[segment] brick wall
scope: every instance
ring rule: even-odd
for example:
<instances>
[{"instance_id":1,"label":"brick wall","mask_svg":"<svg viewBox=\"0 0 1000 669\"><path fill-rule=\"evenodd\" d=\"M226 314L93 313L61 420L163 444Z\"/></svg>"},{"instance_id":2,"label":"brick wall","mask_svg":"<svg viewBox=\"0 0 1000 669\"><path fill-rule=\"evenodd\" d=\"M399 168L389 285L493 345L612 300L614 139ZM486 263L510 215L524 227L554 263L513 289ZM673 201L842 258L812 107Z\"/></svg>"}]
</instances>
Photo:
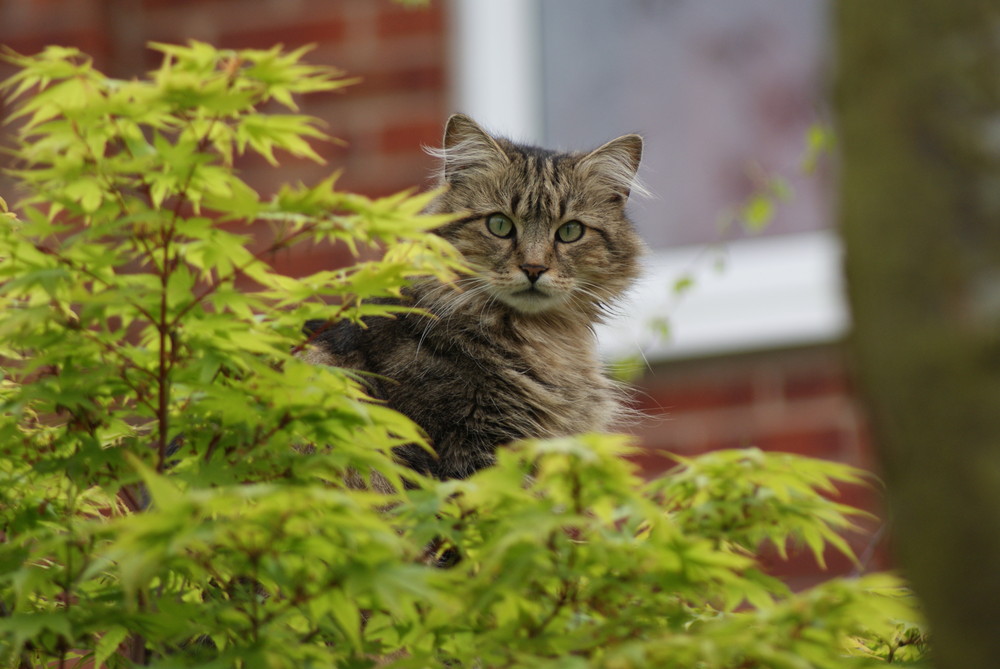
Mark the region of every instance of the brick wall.
<instances>
[{"instance_id":1,"label":"brick wall","mask_svg":"<svg viewBox=\"0 0 1000 669\"><path fill-rule=\"evenodd\" d=\"M244 179L266 194L285 181L317 182L333 169L344 168L343 188L378 196L425 183L433 164L420 145L436 145L448 110L447 23L441 0L433 0L430 9L408 10L388 0L5 0L0 3L0 43L23 53L34 53L47 44L75 45L95 57L97 67L114 76L129 77L156 67L156 55L144 48L148 41L180 42L192 38L231 48L266 48L280 42L290 48L312 43L318 46L307 58L312 63L338 66L362 81L343 94L317 94L306 98L302 112L323 118L329 133L345 140L346 144L317 147L328 161L326 167L285 157L279 171L254 158L238 164ZM818 456L868 467L871 463L865 429L841 352L835 346L663 364L656 366L637 386L637 405L650 416L635 428L651 455L639 459L649 474L662 471L668 461L654 456L657 450L689 454L713 449L746 446ZM329 268L346 260L341 253L329 248L300 249L272 258L279 271L302 273ZM797 559L779 570L792 580L816 578L812 561ZM843 501L877 509L873 491L845 488ZM843 573L851 567L831 555L831 573ZM0 181L0 191L13 201L8 185ZM854 544L863 551L867 540L858 536Z\"/></svg>"},{"instance_id":2,"label":"brick wall","mask_svg":"<svg viewBox=\"0 0 1000 669\"><path fill-rule=\"evenodd\" d=\"M854 390L841 352L837 346L819 347L670 362L658 365L637 383L636 403L649 418L636 429L649 448L688 454L726 448L757 446L763 449L812 455L861 466L870 466L868 445L863 436L863 420L854 398Z\"/></svg>"}]
</instances>

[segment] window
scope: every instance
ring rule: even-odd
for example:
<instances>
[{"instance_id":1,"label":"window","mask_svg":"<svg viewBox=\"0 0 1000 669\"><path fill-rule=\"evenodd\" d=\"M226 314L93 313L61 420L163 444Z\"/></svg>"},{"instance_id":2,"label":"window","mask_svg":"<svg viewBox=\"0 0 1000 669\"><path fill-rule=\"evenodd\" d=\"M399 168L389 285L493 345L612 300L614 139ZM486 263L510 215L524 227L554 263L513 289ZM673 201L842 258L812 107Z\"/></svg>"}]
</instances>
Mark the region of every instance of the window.
<instances>
[{"instance_id":1,"label":"window","mask_svg":"<svg viewBox=\"0 0 1000 669\"><path fill-rule=\"evenodd\" d=\"M830 227L830 179L800 171L807 130L822 114L826 7L822 0L735 0L706 3L693 0L519 0L464 0L453 4L456 35L456 105L490 128L516 139L563 148L585 149L625 132L640 131L647 140L641 175L656 198L630 203L633 219L653 249L648 280L639 288L630 319L603 332L604 346L615 355L642 349L648 357L691 355L837 339L847 326L838 270L839 247ZM793 197L779 206L763 237L742 235L732 213L773 175L786 179ZM673 341L666 346L638 332L635 321L665 314L672 316ZM695 289L676 303L669 286L688 272L695 275ZM725 237L725 270L714 272L716 256L705 248Z\"/></svg>"}]
</instances>

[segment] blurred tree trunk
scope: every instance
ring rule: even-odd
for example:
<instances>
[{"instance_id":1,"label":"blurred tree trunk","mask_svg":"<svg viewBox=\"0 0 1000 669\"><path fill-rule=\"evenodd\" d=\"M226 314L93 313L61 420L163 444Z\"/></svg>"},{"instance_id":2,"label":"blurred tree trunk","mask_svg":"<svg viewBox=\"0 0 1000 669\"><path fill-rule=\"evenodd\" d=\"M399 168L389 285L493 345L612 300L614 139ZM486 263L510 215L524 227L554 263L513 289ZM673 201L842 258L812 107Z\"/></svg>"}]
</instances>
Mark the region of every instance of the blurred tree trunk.
<instances>
[{"instance_id":1,"label":"blurred tree trunk","mask_svg":"<svg viewBox=\"0 0 1000 669\"><path fill-rule=\"evenodd\" d=\"M1000 1L844 0L835 4L838 70L836 100L843 162L840 201L850 297L855 323L854 348L871 415L889 497L897 559L924 603L931 627L936 667L963 669L1000 667Z\"/></svg>"}]
</instances>

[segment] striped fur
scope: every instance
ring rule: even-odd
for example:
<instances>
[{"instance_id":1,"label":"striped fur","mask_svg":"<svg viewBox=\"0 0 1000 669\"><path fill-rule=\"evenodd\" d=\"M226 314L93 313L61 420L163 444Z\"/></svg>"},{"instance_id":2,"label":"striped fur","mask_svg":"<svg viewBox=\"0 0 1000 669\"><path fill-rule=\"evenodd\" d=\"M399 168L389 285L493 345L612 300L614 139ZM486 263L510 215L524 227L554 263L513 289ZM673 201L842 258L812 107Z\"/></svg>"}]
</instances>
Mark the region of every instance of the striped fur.
<instances>
[{"instance_id":1,"label":"striped fur","mask_svg":"<svg viewBox=\"0 0 1000 669\"><path fill-rule=\"evenodd\" d=\"M365 329L344 322L320 332L306 359L373 372L370 394L414 419L427 433L437 453L435 457L416 447L397 448L397 454L407 465L440 478L462 478L491 463L497 448L518 438L547 437L608 429L621 412L618 388L602 374L592 329L637 277L643 245L625 215L624 206L629 194L639 190L635 180L642 147L641 137L626 134L589 153L559 153L516 144L487 134L468 117L457 115L449 119L442 149L435 152L442 160L441 181L447 188L430 207L430 211L464 213L462 218L437 230L462 253L475 272L447 285L429 280L412 285L404 300L435 315L370 319ZM516 233L505 239L490 232L485 221L493 214L503 214L513 222ZM557 229L571 220L583 224L583 236L572 242L558 241Z\"/></svg>"}]
</instances>

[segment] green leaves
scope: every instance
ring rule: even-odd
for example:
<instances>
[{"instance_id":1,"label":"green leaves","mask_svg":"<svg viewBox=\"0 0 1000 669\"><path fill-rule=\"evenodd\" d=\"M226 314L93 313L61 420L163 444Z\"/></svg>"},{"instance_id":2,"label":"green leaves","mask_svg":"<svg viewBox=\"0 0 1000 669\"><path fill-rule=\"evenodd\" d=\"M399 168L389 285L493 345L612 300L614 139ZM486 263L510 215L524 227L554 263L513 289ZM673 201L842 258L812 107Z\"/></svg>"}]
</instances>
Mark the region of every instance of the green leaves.
<instances>
[{"instance_id":1,"label":"green leaves","mask_svg":"<svg viewBox=\"0 0 1000 669\"><path fill-rule=\"evenodd\" d=\"M274 155L274 147L279 147L298 157L304 157L320 163L325 162L312 148L305 138L309 137L327 139L326 135L314 127L315 119L304 116L282 115L284 116L249 116L243 119L236 128L234 135L239 153L244 152L248 144L256 152L264 157L274 166L278 163Z\"/></svg>"},{"instance_id":2,"label":"green leaves","mask_svg":"<svg viewBox=\"0 0 1000 669\"><path fill-rule=\"evenodd\" d=\"M114 626L107 630L96 643L94 653L94 665L98 667L102 666L117 652L119 645L123 643L126 639L128 634L128 630L121 626Z\"/></svg>"},{"instance_id":3,"label":"green leaves","mask_svg":"<svg viewBox=\"0 0 1000 669\"><path fill-rule=\"evenodd\" d=\"M753 233L762 232L772 221L777 207L780 203L789 200L791 192L785 180L779 177L771 177L742 205L739 217L748 231Z\"/></svg>"},{"instance_id":4,"label":"green leaves","mask_svg":"<svg viewBox=\"0 0 1000 669\"><path fill-rule=\"evenodd\" d=\"M575 657L585 666L835 667L864 666L903 620L915 620L911 601L897 580L887 576L832 581L817 589L793 596L782 583L761 573L752 555L760 542L771 538L772 525L780 528L782 540L799 538L812 527L846 524L853 511L822 499L834 481L858 481L859 472L839 465L752 451L725 451L687 460L672 475L644 484L622 457L631 451L626 439L586 434L578 438L519 444L501 452L497 465L470 478L408 493L406 503L392 509L401 524L423 540L435 539L460 554L461 560L444 574L458 596L427 614L421 629L438 630L434 647L423 652L417 640L411 647L414 666L428 666L444 657L462 665L480 662L488 666L565 666L552 658ZM822 519L802 521L796 502L808 510L827 510ZM752 489L773 491L755 499Z\"/></svg>"},{"instance_id":5,"label":"green leaves","mask_svg":"<svg viewBox=\"0 0 1000 669\"><path fill-rule=\"evenodd\" d=\"M643 667L851 666L848 655L872 662L918 654L926 640L897 582L839 581L796 595L762 571L754 555L762 543L804 542L821 562L826 546L851 553L840 534L858 513L829 499L836 483L859 483L859 473L843 466L749 450L684 459L666 478L645 483L625 458L635 451L625 436L593 435L516 444L500 451L497 465L463 481L431 482L392 460L393 447L426 443L422 431L408 419L368 399L356 373L306 364L293 354L307 343L299 328L309 318L361 320L401 309L365 300L399 294L407 284L432 276L446 282L464 269L459 254L432 231L450 218L422 213L436 193L405 192L376 199L337 190L335 173L319 184L289 186L264 199L232 172L234 156L252 151L274 164L288 156L322 162L324 135L309 116L260 112L271 100L296 113L295 95L333 90L350 83L335 70L302 64L305 49L224 51L194 41L186 46L155 44L165 61L147 80L109 80L76 50L53 47L34 57L6 54L19 70L2 87L18 104L18 176L26 194L15 215L0 205L0 664L52 667L77 658L116 667L136 666L120 650L140 649L150 667L460 666ZM266 261L273 253L301 243L383 249L383 258L300 278L276 275Z\"/></svg>"},{"instance_id":6,"label":"green leaves","mask_svg":"<svg viewBox=\"0 0 1000 669\"><path fill-rule=\"evenodd\" d=\"M833 129L828 123L816 122L807 129L807 146L802 162L802 170L807 173L811 173L815 171L822 157L830 153L836 141Z\"/></svg>"},{"instance_id":7,"label":"green leaves","mask_svg":"<svg viewBox=\"0 0 1000 669\"><path fill-rule=\"evenodd\" d=\"M650 484L650 492L659 498L682 525L715 540L729 542L748 550L756 550L764 540L770 542L782 557L786 557L786 542L796 539L808 546L819 565L825 567L824 551L828 543L852 560L854 555L840 533L847 530L857 530L849 518L867 515L857 509L833 502L828 496L837 495L836 482L858 485L864 483L864 473L848 466L784 453L768 455L756 449L741 449L707 454L696 459L673 457L681 464L668 475Z\"/></svg>"}]
</instances>

